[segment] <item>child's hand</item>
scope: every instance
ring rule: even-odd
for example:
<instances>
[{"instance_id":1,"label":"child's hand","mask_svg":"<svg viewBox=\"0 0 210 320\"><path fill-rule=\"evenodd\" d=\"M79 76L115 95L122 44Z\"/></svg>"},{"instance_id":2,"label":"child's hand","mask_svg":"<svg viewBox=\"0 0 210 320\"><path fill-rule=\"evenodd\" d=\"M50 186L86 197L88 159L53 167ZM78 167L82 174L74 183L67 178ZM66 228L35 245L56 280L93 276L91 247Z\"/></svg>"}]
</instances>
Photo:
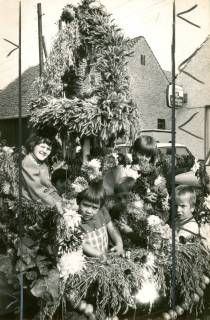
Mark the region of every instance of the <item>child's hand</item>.
<instances>
[{"instance_id":1,"label":"child's hand","mask_svg":"<svg viewBox=\"0 0 210 320\"><path fill-rule=\"evenodd\" d=\"M153 192L149 192L145 198L146 201L151 203L155 203L157 200L157 194L156 194Z\"/></svg>"},{"instance_id":2,"label":"child's hand","mask_svg":"<svg viewBox=\"0 0 210 320\"><path fill-rule=\"evenodd\" d=\"M127 234L129 234L133 232L133 229L124 223L119 223L118 225L121 232L123 232Z\"/></svg>"},{"instance_id":3,"label":"child's hand","mask_svg":"<svg viewBox=\"0 0 210 320\"><path fill-rule=\"evenodd\" d=\"M115 246L112 248L111 248L110 252L113 252L117 255L124 256L124 251L122 246L121 245L117 245Z\"/></svg>"},{"instance_id":4,"label":"child's hand","mask_svg":"<svg viewBox=\"0 0 210 320\"><path fill-rule=\"evenodd\" d=\"M63 215L63 210L61 201L57 201L59 202L56 202L55 206L59 214Z\"/></svg>"}]
</instances>

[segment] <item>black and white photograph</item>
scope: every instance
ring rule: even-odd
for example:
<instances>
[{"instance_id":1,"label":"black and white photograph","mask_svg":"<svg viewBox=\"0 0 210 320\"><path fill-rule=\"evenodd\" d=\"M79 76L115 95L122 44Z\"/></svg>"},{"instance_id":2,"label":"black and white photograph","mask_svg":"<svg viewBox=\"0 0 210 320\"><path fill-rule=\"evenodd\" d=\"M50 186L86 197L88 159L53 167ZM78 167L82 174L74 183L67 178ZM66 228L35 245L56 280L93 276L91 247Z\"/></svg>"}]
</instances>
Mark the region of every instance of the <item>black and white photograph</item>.
<instances>
[{"instance_id":1,"label":"black and white photograph","mask_svg":"<svg viewBox=\"0 0 210 320\"><path fill-rule=\"evenodd\" d=\"M0 320L210 320L210 0L0 0L0 244Z\"/></svg>"}]
</instances>

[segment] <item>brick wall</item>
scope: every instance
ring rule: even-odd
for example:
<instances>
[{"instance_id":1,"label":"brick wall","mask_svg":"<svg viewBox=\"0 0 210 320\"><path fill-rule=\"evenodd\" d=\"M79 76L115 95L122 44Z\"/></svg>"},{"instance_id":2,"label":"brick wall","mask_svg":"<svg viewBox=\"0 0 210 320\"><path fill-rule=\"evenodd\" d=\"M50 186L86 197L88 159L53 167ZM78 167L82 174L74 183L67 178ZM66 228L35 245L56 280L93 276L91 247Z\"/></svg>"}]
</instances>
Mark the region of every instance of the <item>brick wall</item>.
<instances>
[{"instance_id":1,"label":"brick wall","mask_svg":"<svg viewBox=\"0 0 210 320\"><path fill-rule=\"evenodd\" d=\"M131 95L133 99L136 103L139 109L142 119L142 129L157 129L157 120L158 118L166 120L166 129L171 129L171 109L167 107L166 100L166 91L168 83L168 80L165 75L144 37L140 37L135 40L134 51L133 57L129 58L128 65L128 72L130 80L130 89ZM145 65L141 65L141 55L145 55Z\"/></svg>"}]
</instances>

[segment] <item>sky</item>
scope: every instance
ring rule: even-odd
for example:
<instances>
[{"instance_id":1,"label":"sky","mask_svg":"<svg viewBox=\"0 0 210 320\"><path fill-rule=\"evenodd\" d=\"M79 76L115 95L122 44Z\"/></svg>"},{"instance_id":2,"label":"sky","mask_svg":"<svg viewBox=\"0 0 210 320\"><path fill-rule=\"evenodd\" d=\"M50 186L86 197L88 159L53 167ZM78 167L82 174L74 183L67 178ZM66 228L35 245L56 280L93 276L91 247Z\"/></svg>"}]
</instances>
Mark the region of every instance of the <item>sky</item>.
<instances>
[{"instance_id":1,"label":"sky","mask_svg":"<svg viewBox=\"0 0 210 320\"><path fill-rule=\"evenodd\" d=\"M122 29L125 35L131 38L138 36L144 36L161 66L165 70L171 70L171 50L172 28L172 6L173 0L101 0L100 2L105 6L108 12L112 14L116 24ZM49 53L54 38L58 30L58 21L63 7L69 3L76 4L78 0L21 0L22 14L22 71L34 65L38 65L38 33L37 10L37 3L41 2L43 18L42 20L43 28L43 33L45 40L48 53ZM184 15L184 17L199 25L200 29L195 27L176 17L176 67L191 54L194 50L198 48L210 33L210 0L176 0L176 12L178 13L188 9L197 4L198 5L196 9ZM0 16L0 90L5 88L12 81L18 77L18 50L14 51L8 58L7 55L14 47L3 39L7 39L18 44L19 0L0 0L1 9Z\"/></svg>"}]
</instances>

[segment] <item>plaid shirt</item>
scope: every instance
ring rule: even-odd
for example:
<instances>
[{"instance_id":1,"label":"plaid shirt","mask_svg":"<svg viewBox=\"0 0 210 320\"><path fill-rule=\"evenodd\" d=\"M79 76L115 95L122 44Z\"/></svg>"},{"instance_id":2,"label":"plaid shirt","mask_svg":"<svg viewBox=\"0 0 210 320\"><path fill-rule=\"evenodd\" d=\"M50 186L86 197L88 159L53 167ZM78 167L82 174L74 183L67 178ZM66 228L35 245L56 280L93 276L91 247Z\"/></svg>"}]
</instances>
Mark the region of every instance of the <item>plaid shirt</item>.
<instances>
[{"instance_id":1,"label":"plaid shirt","mask_svg":"<svg viewBox=\"0 0 210 320\"><path fill-rule=\"evenodd\" d=\"M108 238L107 225L111 220L110 216L108 212L105 208L103 208L90 220L86 222L81 225L82 228L85 233L83 244L85 244L90 246L95 249L96 249L102 253L105 253L108 249Z\"/></svg>"}]
</instances>

